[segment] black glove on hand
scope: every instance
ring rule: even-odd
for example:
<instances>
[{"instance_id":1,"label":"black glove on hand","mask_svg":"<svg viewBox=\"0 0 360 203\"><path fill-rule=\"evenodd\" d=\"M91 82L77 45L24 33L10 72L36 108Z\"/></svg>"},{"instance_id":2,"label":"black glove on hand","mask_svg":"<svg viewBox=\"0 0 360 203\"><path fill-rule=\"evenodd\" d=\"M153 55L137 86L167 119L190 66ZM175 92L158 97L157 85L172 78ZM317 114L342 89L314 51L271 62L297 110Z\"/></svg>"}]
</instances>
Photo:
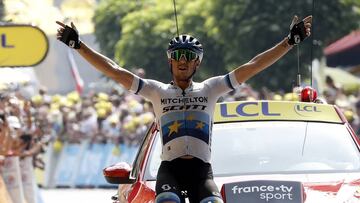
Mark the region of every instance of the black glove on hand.
<instances>
[{"instance_id":1,"label":"black glove on hand","mask_svg":"<svg viewBox=\"0 0 360 203\"><path fill-rule=\"evenodd\" d=\"M60 40L68 46L75 49L79 49L80 47L80 42L81 44L79 37L78 31L71 27L66 25L62 34Z\"/></svg>"},{"instance_id":2,"label":"black glove on hand","mask_svg":"<svg viewBox=\"0 0 360 203\"><path fill-rule=\"evenodd\" d=\"M296 45L303 41L307 36L306 34L304 22L303 21L297 22L297 17L295 17L290 27L290 32L288 36L288 44L291 45Z\"/></svg>"}]
</instances>

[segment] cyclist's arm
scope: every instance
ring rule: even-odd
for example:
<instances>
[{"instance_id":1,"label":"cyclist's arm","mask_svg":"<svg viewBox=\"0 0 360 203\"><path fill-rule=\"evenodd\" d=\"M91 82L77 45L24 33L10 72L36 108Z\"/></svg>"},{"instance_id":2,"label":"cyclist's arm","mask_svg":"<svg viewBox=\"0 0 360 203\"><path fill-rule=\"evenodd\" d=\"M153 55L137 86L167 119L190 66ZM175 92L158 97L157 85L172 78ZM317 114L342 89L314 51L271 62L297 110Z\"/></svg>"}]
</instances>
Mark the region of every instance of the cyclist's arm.
<instances>
[{"instance_id":1,"label":"cyclist's arm","mask_svg":"<svg viewBox=\"0 0 360 203\"><path fill-rule=\"evenodd\" d=\"M130 88L133 82L134 74L127 70L118 66L115 62L103 55L97 52L91 48L87 46L84 42L81 42L81 44L80 49L77 49L78 53L97 69L107 76L111 78L122 85L127 89L131 89Z\"/></svg>"},{"instance_id":2,"label":"cyclist's arm","mask_svg":"<svg viewBox=\"0 0 360 203\"><path fill-rule=\"evenodd\" d=\"M250 78L260 72L274 63L278 60L289 51L292 47L292 46L287 43L288 39L286 38L273 47L258 55L252 59L247 63L244 64L233 70L236 78L239 83L243 83Z\"/></svg>"}]
</instances>

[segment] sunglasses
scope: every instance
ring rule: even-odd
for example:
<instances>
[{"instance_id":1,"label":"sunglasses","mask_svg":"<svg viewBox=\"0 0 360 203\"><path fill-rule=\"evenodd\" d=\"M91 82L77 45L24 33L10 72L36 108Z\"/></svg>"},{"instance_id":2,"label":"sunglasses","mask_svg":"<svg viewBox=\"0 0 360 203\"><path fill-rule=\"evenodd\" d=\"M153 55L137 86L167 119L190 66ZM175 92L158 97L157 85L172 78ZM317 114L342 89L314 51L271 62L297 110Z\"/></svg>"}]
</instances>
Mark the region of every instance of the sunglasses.
<instances>
[{"instance_id":1,"label":"sunglasses","mask_svg":"<svg viewBox=\"0 0 360 203\"><path fill-rule=\"evenodd\" d=\"M197 59L199 55L194 52L190 50L186 49L177 49L179 50L175 50L170 53L170 58L175 59L173 60L179 61L181 57L183 57L184 56L187 61L191 61Z\"/></svg>"}]
</instances>

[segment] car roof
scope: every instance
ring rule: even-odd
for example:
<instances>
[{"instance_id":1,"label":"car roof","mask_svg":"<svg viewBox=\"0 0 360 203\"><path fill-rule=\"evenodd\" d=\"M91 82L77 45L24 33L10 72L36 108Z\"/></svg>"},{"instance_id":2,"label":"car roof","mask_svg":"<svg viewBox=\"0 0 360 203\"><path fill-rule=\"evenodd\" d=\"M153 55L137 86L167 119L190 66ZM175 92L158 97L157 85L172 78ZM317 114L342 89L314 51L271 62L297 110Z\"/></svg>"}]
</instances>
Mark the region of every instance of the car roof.
<instances>
[{"instance_id":1,"label":"car roof","mask_svg":"<svg viewBox=\"0 0 360 203\"><path fill-rule=\"evenodd\" d=\"M250 121L306 121L319 122L340 123L344 123L341 117L336 110L334 105L313 103L290 101L275 101L262 100L258 101L242 101L218 103L216 105L214 113L214 122L217 123Z\"/></svg>"}]
</instances>

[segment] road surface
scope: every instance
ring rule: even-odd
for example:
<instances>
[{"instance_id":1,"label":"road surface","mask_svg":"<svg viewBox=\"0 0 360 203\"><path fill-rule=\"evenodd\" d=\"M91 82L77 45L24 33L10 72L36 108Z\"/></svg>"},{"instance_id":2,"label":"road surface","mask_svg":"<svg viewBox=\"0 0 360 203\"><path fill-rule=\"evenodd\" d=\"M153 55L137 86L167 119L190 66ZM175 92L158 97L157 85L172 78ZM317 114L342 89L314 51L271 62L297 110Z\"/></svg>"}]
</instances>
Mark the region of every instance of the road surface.
<instances>
[{"instance_id":1,"label":"road surface","mask_svg":"<svg viewBox=\"0 0 360 203\"><path fill-rule=\"evenodd\" d=\"M42 197L43 201L43 203L112 203L111 196L115 195L116 193L116 189L40 189L40 193Z\"/></svg>"}]
</instances>

